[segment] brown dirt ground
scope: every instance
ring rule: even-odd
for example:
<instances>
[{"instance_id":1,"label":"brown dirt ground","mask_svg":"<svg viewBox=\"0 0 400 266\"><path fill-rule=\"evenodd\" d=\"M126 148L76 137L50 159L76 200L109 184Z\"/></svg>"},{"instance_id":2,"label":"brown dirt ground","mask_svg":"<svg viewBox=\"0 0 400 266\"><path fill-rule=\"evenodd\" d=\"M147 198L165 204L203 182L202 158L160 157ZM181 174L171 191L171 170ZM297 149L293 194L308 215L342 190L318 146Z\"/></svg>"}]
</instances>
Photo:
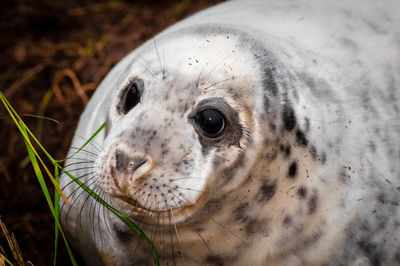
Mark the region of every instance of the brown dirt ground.
<instances>
[{"instance_id":1,"label":"brown dirt ground","mask_svg":"<svg viewBox=\"0 0 400 266\"><path fill-rule=\"evenodd\" d=\"M61 124L25 116L24 120L51 154L58 159L64 158L81 112L91 94L110 69L126 54L164 28L196 11L221 1L217 0L120 1L71 0L67 1L41 0L36 1L22 0L18 1L4 0L0 2L0 89L20 114L38 114L57 119ZM25 260L29 260L35 265L52 265L54 253L54 224L49 210L29 162L23 140L1 104L0 113L0 216L10 232L14 233ZM62 243L58 255L58 265L71 265L64 246ZM12 255L0 230L0 252L13 261ZM53 93L47 105L43 103L46 93Z\"/></svg>"}]
</instances>

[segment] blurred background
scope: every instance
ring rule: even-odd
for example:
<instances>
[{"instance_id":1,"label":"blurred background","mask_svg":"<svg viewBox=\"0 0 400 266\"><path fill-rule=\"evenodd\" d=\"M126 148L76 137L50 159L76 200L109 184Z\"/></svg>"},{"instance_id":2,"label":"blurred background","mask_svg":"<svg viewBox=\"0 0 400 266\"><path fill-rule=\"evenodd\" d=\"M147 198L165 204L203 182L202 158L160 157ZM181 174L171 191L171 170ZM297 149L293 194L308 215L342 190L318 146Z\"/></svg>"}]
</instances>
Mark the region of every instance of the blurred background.
<instances>
[{"instance_id":1,"label":"blurred background","mask_svg":"<svg viewBox=\"0 0 400 266\"><path fill-rule=\"evenodd\" d=\"M214 0L118 1L72 0L68 1L42 0L33 1L25 0L20 1L0 0L0 89L5 95L19 114L30 114L44 116L56 119L59 123L23 115L24 121L54 158L60 159L64 158L81 113L91 95L101 81L113 66L129 52L154 35L173 23L198 11L222 1ZM14 234L22 253L23 259L37 265L49 265L53 264L54 248L54 222L29 160L23 139L8 115L4 106L0 103L0 218L6 226L9 232ZM0 253L15 262L4 234L0 231ZM58 265L71 265L64 245L61 240L58 255Z\"/></svg>"}]
</instances>

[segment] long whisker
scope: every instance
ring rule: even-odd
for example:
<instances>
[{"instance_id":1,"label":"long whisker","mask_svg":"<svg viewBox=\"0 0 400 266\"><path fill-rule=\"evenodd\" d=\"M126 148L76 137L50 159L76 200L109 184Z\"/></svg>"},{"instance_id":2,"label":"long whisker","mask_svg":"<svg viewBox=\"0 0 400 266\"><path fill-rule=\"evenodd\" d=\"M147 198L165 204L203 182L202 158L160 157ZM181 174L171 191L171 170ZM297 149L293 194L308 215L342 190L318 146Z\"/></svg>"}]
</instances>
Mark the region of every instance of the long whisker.
<instances>
[{"instance_id":1,"label":"long whisker","mask_svg":"<svg viewBox=\"0 0 400 266\"><path fill-rule=\"evenodd\" d=\"M245 244L249 246L249 244L241 238L228 229L220 223L213 218L211 217L210 219L218 225L224 230L232 235L239 240Z\"/></svg>"},{"instance_id":2,"label":"long whisker","mask_svg":"<svg viewBox=\"0 0 400 266\"><path fill-rule=\"evenodd\" d=\"M196 232L202 241L203 243L206 247L211 255L212 256L214 257L215 256L213 251L212 251L210 247L202 236L199 231L196 231Z\"/></svg>"},{"instance_id":3,"label":"long whisker","mask_svg":"<svg viewBox=\"0 0 400 266\"><path fill-rule=\"evenodd\" d=\"M97 144L94 140L93 138L89 143L88 141L88 145L92 146L94 148L98 151L100 152L104 151L104 150L101 145ZM75 136L80 138L85 141L89 140L79 135L75 135ZM97 147L95 145L96 143Z\"/></svg>"},{"instance_id":4,"label":"long whisker","mask_svg":"<svg viewBox=\"0 0 400 266\"><path fill-rule=\"evenodd\" d=\"M239 78L244 78L247 76L232 76L232 77L222 80L221 80L210 85L203 89L206 90L207 90L207 89L216 85L227 81L232 80Z\"/></svg>"},{"instance_id":5,"label":"long whisker","mask_svg":"<svg viewBox=\"0 0 400 266\"><path fill-rule=\"evenodd\" d=\"M99 155L93 152L89 151L85 149L81 149L78 153L79 154L81 152L83 152L87 154L87 155L91 155L96 158L100 157L99 156ZM81 148L71 147L73 146L69 147L70 149L74 150L78 150ZM72 158L74 158L73 156Z\"/></svg>"},{"instance_id":6,"label":"long whisker","mask_svg":"<svg viewBox=\"0 0 400 266\"><path fill-rule=\"evenodd\" d=\"M161 61L157 46L155 38L153 38L153 40L155 48L159 62L160 63L161 71L163 78L164 80L165 76L163 65Z\"/></svg>"},{"instance_id":7,"label":"long whisker","mask_svg":"<svg viewBox=\"0 0 400 266\"><path fill-rule=\"evenodd\" d=\"M156 72L154 70L149 63L141 54L136 51L132 51L141 58L144 62L146 64L151 68L151 71L144 65L141 64L145 69L148 73L150 73L153 78L155 77L154 73Z\"/></svg>"},{"instance_id":8,"label":"long whisker","mask_svg":"<svg viewBox=\"0 0 400 266\"><path fill-rule=\"evenodd\" d=\"M85 164L90 164L94 163L94 161L86 160L87 161L82 161L71 163L67 165L64 166L64 170L65 169L68 167L70 167L74 165Z\"/></svg>"}]
</instances>

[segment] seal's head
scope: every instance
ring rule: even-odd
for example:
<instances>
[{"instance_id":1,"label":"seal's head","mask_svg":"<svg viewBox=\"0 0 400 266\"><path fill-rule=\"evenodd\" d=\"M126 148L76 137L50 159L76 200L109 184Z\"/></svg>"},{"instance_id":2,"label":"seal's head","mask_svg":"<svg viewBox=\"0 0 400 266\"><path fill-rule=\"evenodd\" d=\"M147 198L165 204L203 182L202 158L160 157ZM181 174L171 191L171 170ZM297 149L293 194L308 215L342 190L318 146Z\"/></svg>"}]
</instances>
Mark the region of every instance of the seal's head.
<instances>
[{"instance_id":1,"label":"seal's head","mask_svg":"<svg viewBox=\"0 0 400 266\"><path fill-rule=\"evenodd\" d=\"M145 44L123 62L126 70L122 81L108 79L100 88L108 94L103 106L96 105L97 110L106 113L107 127L99 143L103 150L94 163L94 178L86 180L119 210L138 224L153 241L159 252L162 263L173 263L206 264L218 261L242 264L249 260L262 265L268 258L274 258L296 248L306 241L315 241L319 238L321 219L322 199L332 197L335 193L319 195L320 184L309 178L326 159L315 143L308 140L307 118L297 114L290 102L296 102L298 106L306 106L291 87L301 86L291 74L290 69L279 64L280 58L246 33L230 29L224 32L211 28L206 32L178 32ZM104 215L99 207L98 222L92 217L93 239L97 251L106 262L112 256L112 264L124 264L132 260L137 263L146 261L151 253L150 247L113 215ZM335 201L324 200L327 208L334 209ZM332 230L326 237L334 235L336 231ZM86 205L86 199L79 204Z\"/></svg>"},{"instance_id":2,"label":"seal's head","mask_svg":"<svg viewBox=\"0 0 400 266\"><path fill-rule=\"evenodd\" d=\"M161 54L176 55L163 62L153 48L149 53L140 54L145 60L139 60L132 65L129 75L121 87L114 90L107 135L105 142L105 151L97 162L98 168L98 185L112 197L113 201L133 217L144 216L147 223L175 223L190 219L217 190L220 195L226 193L243 180L236 180L233 172L223 174L224 170L236 168L239 160L243 160L243 154L253 143L254 126L253 115L257 88L260 81L256 78L258 70L252 62L244 59L250 56L236 51L235 40L227 35L197 41L189 40L197 45L188 50L186 39L182 38L177 42L159 43ZM227 183L229 178L230 187L222 186Z\"/></svg>"}]
</instances>

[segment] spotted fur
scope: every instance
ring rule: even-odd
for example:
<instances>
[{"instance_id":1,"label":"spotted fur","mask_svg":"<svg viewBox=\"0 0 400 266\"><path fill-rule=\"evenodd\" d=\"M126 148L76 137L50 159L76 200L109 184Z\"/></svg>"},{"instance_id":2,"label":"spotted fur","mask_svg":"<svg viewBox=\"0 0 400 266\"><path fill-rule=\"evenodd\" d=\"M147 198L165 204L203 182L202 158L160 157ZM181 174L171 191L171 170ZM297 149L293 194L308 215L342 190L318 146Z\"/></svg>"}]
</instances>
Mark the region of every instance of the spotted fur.
<instances>
[{"instance_id":1,"label":"spotted fur","mask_svg":"<svg viewBox=\"0 0 400 266\"><path fill-rule=\"evenodd\" d=\"M250 1L230 1L199 13L169 28L128 55L112 70L99 87L81 117L72 145L79 148L105 120L107 126L93 141L68 162L67 169L111 204L138 224L157 247L163 265L400 265L400 121L398 117L400 90L400 2L395 0L373 1L280 1L254 0ZM153 265L151 246L98 203L92 199L65 175L60 183L71 204L61 208L63 224L74 247L81 252L87 265ZM212 107L223 114L225 126L221 135L212 138L204 134L196 118L205 107ZM132 95L127 106L127 89L137 88L138 102Z\"/></svg>"}]
</instances>

